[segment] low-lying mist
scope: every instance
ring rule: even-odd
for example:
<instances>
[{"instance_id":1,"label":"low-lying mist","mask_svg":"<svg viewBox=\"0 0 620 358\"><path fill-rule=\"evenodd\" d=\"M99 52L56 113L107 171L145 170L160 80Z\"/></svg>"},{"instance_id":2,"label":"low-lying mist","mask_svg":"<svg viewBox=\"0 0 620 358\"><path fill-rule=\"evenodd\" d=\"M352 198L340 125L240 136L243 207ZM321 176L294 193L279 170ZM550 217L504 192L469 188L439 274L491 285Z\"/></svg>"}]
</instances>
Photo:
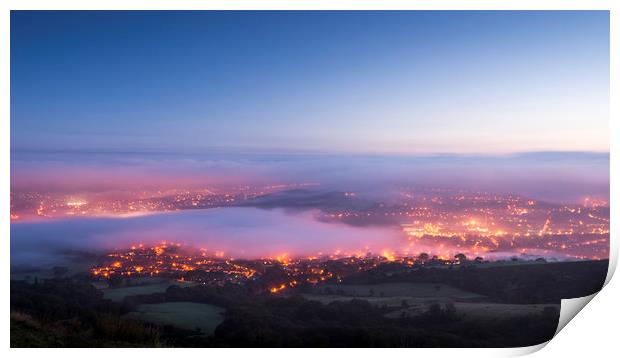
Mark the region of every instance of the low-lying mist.
<instances>
[{"instance_id":1,"label":"low-lying mist","mask_svg":"<svg viewBox=\"0 0 620 358\"><path fill-rule=\"evenodd\" d=\"M359 228L341 224L319 222L314 218L315 212L311 211L288 213L279 209L266 210L251 208L219 208L150 215L130 218L96 218L14 223L11 227L11 265L46 263L53 261L59 254L70 251L101 252L112 250L124 250L132 245L143 244L147 245L158 244L163 241L181 243L189 247L206 250L212 254L223 252L226 257L241 258L273 257L285 253L291 257L333 253L339 250L343 253L378 252L403 248L407 245L403 235L398 228L383 227Z\"/></svg>"},{"instance_id":2,"label":"low-lying mist","mask_svg":"<svg viewBox=\"0 0 620 358\"><path fill-rule=\"evenodd\" d=\"M604 199L609 198L609 153L569 152L548 152L505 155L428 155L424 156L368 155L270 154L220 153L215 151L201 154L110 152L85 153L79 152L46 153L40 152L13 152L11 160L11 190L32 191L54 191L67 193L136 190L162 190L174 188L223 188L242 185L258 186L287 183L318 182L323 190L359 191L366 196L383 198L401 187L435 187L516 194L535 199L563 203L581 202L586 196Z\"/></svg>"}]
</instances>

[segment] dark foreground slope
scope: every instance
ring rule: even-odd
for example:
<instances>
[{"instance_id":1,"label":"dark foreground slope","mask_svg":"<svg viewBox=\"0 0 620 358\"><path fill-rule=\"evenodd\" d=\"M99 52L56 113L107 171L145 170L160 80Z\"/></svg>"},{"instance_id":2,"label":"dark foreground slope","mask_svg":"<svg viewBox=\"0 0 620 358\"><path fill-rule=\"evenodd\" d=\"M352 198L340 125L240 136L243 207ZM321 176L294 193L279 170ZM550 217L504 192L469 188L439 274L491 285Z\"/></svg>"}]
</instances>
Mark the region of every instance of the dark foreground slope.
<instances>
[{"instance_id":1,"label":"dark foreground slope","mask_svg":"<svg viewBox=\"0 0 620 358\"><path fill-rule=\"evenodd\" d=\"M184 288L173 286L163 293L127 297L122 304L103 299L99 290L77 279L55 280L34 284L16 281L11 282L11 347L77 347L136 346L209 347L509 347L539 344L551 339L557 326L559 311L554 305L549 305L533 313L487 318L465 316L450 302L430 303L425 311L415 315L393 315L403 308L377 305L358 297L325 303L304 298L302 290L286 292L280 295L254 294L244 286L230 285L219 287L201 285ZM589 294L601 287L606 273L607 261L552 264L514 265L501 267L412 270L408 268L385 265L366 273L352 277L343 284L366 284L392 282L428 282L448 284L486 296L490 302L514 303L559 303L559 298L577 297ZM211 335L168 325L152 325L124 318L140 304L156 304L168 302L191 302L212 304L226 309L223 321Z\"/></svg>"}]
</instances>

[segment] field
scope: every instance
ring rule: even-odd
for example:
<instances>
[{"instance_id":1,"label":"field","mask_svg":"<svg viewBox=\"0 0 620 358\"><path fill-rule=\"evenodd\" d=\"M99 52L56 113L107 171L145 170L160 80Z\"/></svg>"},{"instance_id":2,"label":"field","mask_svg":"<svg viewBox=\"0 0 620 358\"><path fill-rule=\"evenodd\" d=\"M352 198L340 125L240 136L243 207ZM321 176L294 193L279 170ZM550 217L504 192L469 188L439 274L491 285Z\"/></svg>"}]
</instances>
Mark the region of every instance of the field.
<instances>
[{"instance_id":1,"label":"field","mask_svg":"<svg viewBox=\"0 0 620 358\"><path fill-rule=\"evenodd\" d=\"M462 302L455 304L457 312L463 314L468 318L495 319L499 317L505 318L515 316L520 316L532 314L540 314L545 308L550 307L560 309L560 304L510 304L488 303L468 303Z\"/></svg>"},{"instance_id":2,"label":"field","mask_svg":"<svg viewBox=\"0 0 620 358\"><path fill-rule=\"evenodd\" d=\"M189 282L184 282L173 280L167 280L163 281L159 280L152 283L149 283L132 286L127 286L116 288L105 288L100 290L104 293L104 298L109 299L115 302L122 302L125 297L135 295L146 295L156 293L164 292L172 285L176 285L182 287L188 287L196 284L195 283Z\"/></svg>"},{"instance_id":3,"label":"field","mask_svg":"<svg viewBox=\"0 0 620 358\"><path fill-rule=\"evenodd\" d=\"M462 290L443 284L410 283L387 283L383 284L353 285L326 285L315 288L314 293L302 295L307 299L318 301L325 304L336 301L349 301L353 299L362 299L377 307L400 308L384 315L388 318L410 317L421 314L427 311L432 303L453 303L456 309L457 314L466 319L488 319L507 318L532 314L539 314L547 307L561 308L556 304L509 304L482 302L487 297Z\"/></svg>"},{"instance_id":4,"label":"field","mask_svg":"<svg viewBox=\"0 0 620 358\"><path fill-rule=\"evenodd\" d=\"M545 308L550 307L559 310L561 305L551 304L513 304L466 302L454 302L457 315L465 319L480 320L490 320L505 319L519 316L534 315L542 313ZM385 317L392 318L408 317L418 315L428 310L428 304L424 303L418 303L386 314Z\"/></svg>"},{"instance_id":5,"label":"field","mask_svg":"<svg viewBox=\"0 0 620 358\"><path fill-rule=\"evenodd\" d=\"M125 316L141 321L163 325L171 325L180 328L190 330L200 330L200 333L208 335L213 333L215 329L224 319L223 314L225 309L213 305L188 302L168 302L156 304L143 304L138 306L135 312L131 312Z\"/></svg>"},{"instance_id":6,"label":"field","mask_svg":"<svg viewBox=\"0 0 620 358\"><path fill-rule=\"evenodd\" d=\"M395 282L392 283L368 284L324 285L316 287L314 293L321 293L326 294L335 293L340 295L358 297L388 297L401 296L421 298L433 298L444 297L456 299L476 299L484 297L474 293L461 290L444 284Z\"/></svg>"},{"instance_id":7,"label":"field","mask_svg":"<svg viewBox=\"0 0 620 358\"><path fill-rule=\"evenodd\" d=\"M396 307L418 305L425 305L434 302L473 301L484 299L484 296L462 290L443 284L411 283L387 283L383 284L349 285L328 285L316 287L312 293L303 295L306 299L318 301L326 304L335 301L348 301L355 298L366 300L376 306Z\"/></svg>"}]
</instances>

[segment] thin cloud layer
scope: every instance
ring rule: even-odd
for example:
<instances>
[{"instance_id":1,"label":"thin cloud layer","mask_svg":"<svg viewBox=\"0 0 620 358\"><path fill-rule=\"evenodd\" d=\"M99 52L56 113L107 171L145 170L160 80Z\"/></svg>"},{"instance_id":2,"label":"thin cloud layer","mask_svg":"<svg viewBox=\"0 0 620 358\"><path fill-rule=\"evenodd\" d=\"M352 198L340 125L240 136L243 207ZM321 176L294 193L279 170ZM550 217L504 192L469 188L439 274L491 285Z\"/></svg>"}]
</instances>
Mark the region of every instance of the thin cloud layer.
<instances>
[{"instance_id":1,"label":"thin cloud layer","mask_svg":"<svg viewBox=\"0 0 620 358\"><path fill-rule=\"evenodd\" d=\"M523 195L534 199L558 202L580 202L587 196L609 198L609 153L568 152L532 153L497 156L469 155L398 156L290 154L254 154L208 153L204 154L120 153L18 153L13 154L11 165L11 189L28 191L99 192L118 190L141 190L181 188L229 187L237 185L266 185L287 183L318 182L326 190L353 190L384 198L400 186L441 187Z\"/></svg>"}]
</instances>

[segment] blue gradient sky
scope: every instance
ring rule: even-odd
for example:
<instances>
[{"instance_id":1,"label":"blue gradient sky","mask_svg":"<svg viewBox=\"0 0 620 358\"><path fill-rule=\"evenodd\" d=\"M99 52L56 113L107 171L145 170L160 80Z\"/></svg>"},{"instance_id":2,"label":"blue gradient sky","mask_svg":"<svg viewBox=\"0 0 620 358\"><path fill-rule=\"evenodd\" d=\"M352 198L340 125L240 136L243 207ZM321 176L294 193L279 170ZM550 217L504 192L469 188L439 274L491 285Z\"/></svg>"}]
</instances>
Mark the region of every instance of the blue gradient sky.
<instances>
[{"instance_id":1,"label":"blue gradient sky","mask_svg":"<svg viewBox=\"0 0 620 358\"><path fill-rule=\"evenodd\" d=\"M11 16L11 142L12 150L123 150L206 151L216 148L287 152L434 153L498 153L532 151L609 151L609 20L607 12L166 12L13 12Z\"/></svg>"}]
</instances>

